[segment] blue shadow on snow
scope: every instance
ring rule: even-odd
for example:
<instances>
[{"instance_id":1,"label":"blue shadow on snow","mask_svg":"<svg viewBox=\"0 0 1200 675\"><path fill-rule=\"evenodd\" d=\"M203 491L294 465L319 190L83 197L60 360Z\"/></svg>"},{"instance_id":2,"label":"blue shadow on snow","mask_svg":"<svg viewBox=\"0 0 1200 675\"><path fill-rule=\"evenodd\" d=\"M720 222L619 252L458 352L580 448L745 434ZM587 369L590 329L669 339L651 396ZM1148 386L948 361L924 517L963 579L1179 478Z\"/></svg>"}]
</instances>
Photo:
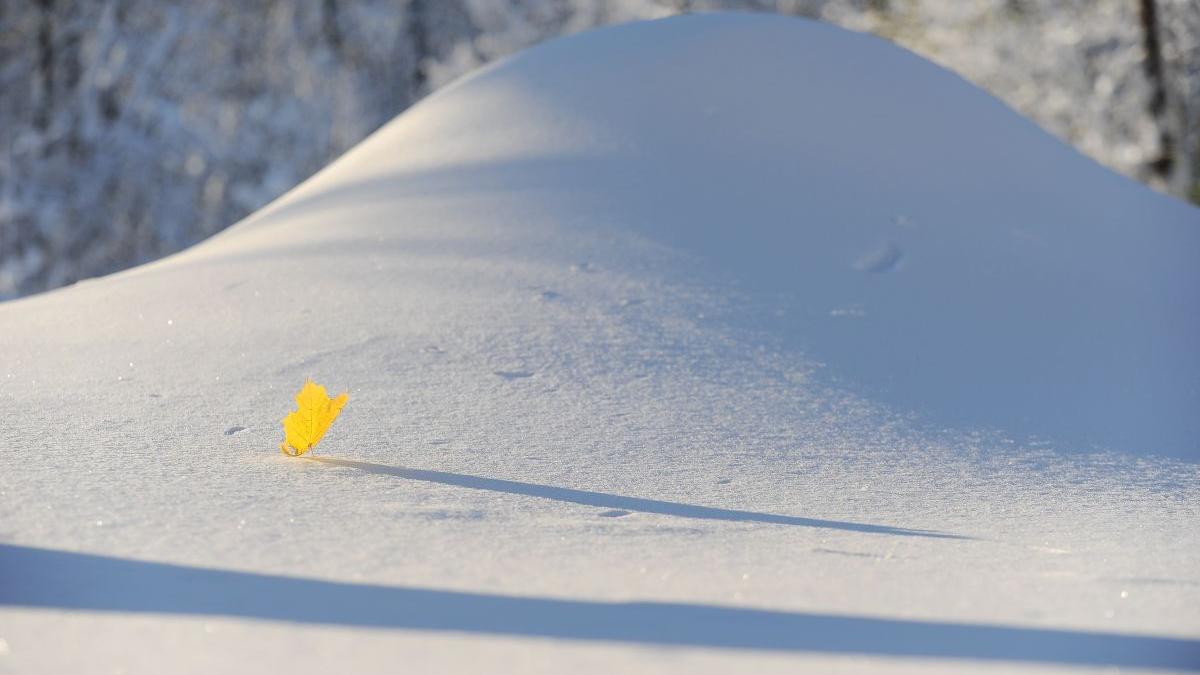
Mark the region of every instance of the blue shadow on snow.
<instances>
[{"instance_id":1,"label":"blue shadow on snow","mask_svg":"<svg viewBox=\"0 0 1200 675\"><path fill-rule=\"evenodd\" d=\"M877 656L937 658L1091 666L1200 670L1200 641L1141 635L863 617L661 602L601 602L346 583L167 564L28 547L0 544L0 607L214 616L381 629L404 629L520 637L596 641L652 646L673 646Z\"/></svg>"},{"instance_id":2,"label":"blue shadow on snow","mask_svg":"<svg viewBox=\"0 0 1200 675\"><path fill-rule=\"evenodd\" d=\"M321 457L308 457L309 461L330 465L358 469L364 472L394 476L409 480L437 483L471 489L499 492L605 508L697 519L763 523L820 528L866 533L953 539L974 539L967 536L934 531L843 521L821 519L739 510L726 509L551 486L438 471L405 468L374 463Z\"/></svg>"}]
</instances>

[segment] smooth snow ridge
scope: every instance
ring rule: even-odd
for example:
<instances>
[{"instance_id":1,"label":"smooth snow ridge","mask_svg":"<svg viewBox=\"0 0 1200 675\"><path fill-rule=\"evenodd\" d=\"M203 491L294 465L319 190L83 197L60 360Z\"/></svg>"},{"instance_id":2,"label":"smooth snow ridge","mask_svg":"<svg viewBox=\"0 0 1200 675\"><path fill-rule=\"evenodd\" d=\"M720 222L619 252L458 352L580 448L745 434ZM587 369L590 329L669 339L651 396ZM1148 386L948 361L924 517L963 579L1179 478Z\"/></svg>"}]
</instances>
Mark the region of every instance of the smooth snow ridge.
<instances>
[{"instance_id":1,"label":"smooth snow ridge","mask_svg":"<svg viewBox=\"0 0 1200 675\"><path fill-rule=\"evenodd\" d=\"M487 69L427 99L300 188L211 241L160 263L0 307L0 508L0 657L27 673L96 667L144 672L388 670L402 657L413 668L576 671L885 670L1094 667L1195 669L1200 662L1197 429L1198 212L1100 169L957 77L882 41L814 23L777 17L712 15L620 26L548 44ZM306 376L351 397L311 462L278 456L279 422Z\"/></svg>"},{"instance_id":2,"label":"smooth snow ridge","mask_svg":"<svg viewBox=\"0 0 1200 675\"><path fill-rule=\"evenodd\" d=\"M654 23L554 43L470 78L400 118L325 174L247 223L236 236L275 238L255 231L306 213L410 195L467 190L514 196L560 229L596 236L634 236L698 255L708 281L739 284L764 314L752 322L791 349L825 364L829 376L870 397L937 423L1055 439L1062 448L1099 448L1200 457L1200 211L1121 179L1053 139L990 96L910 53L868 36L812 25L798 36L795 21L724 18L721 30L663 31Z\"/></svg>"}]
</instances>

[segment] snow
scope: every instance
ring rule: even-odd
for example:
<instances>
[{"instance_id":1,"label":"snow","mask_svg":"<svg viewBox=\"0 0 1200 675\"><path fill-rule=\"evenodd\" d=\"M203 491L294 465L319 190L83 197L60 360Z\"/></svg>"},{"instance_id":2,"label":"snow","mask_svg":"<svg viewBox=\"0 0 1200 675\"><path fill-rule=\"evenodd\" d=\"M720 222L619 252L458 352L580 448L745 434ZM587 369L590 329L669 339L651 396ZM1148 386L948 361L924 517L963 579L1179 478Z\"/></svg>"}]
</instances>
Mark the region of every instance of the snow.
<instances>
[{"instance_id":1,"label":"snow","mask_svg":"<svg viewBox=\"0 0 1200 675\"><path fill-rule=\"evenodd\" d=\"M733 9L797 14L885 37L965 76L1098 162L1184 199L1200 200L1196 179L1200 161L1200 4L1192 0L971 0L906 0L902 2L839 0L329 0L269 6L124 0L120 4L96 2L10 3L0 35L0 89L13 94L0 99L0 301L116 271L178 251L245 217L311 175L413 103L471 70L548 39L614 23L706 10Z\"/></svg>"},{"instance_id":2,"label":"snow","mask_svg":"<svg viewBox=\"0 0 1200 675\"><path fill-rule=\"evenodd\" d=\"M466 670L616 672L869 672L1052 671L1093 667L1200 669L1198 365L1200 212L1101 169L958 77L883 41L806 20L709 14L608 28L540 46L457 82L417 105L295 191L209 241L157 263L0 307L0 668L20 672L350 672ZM306 376L351 399L310 461L279 455L280 422Z\"/></svg>"}]
</instances>

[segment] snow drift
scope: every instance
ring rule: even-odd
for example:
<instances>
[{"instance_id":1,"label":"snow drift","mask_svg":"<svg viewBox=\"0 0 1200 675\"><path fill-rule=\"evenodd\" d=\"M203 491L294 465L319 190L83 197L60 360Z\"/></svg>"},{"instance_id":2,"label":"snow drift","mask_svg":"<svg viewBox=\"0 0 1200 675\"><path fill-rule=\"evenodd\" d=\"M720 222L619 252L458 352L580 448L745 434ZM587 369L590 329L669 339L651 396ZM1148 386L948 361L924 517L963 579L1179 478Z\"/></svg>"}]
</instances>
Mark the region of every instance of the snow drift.
<instances>
[{"instance_id":1,"label":"snow drift","mask_svg":"<svg viewBox=\"0 0 1200 675\"><path fill-rule=\"evenodd\" d=\"M1197 663L1197 411L1200 221L1196 211L1099 168L957 77L887 43L809 21L723 14L623 26L548 44L475 74L422 102L311 180L243 223L183 254L125 273L0 306L3 508L0 603L14 657L42 670L78 666L48 641L87 643L89 658L126 663L132 640L145 641L142 666L215 667L386 667L395 648L435 670L534 653L546 670L655 668L635 645L694 647L713 670L842 656L856 669L890 664L865 656L1189 668ZM278 457L279 421L306 375L352 397L312 462ZM189 642L195 620L215 642ZM763 632L735 629L748 616Z\"/></svg>"},{"instance_id":2,"label":"snow drift","mask_svg":"<svg viewBox=\"0 0 1200 675\"><path fill-rule=\"evenodd\" d=\"M735 284L779 317L760 321L766 332L826 365L829 375L868 396L940 423L1060 439L1064 448L1100 447L1200 457L1200 211L1101 169L983 92L921 59L874 38L819 28L795 37L795 23L742 18L720 29L662 33L654 23L625 28L618 37L601 32L539 48L464 81L394 122L331 169L239 228L222 246L300 213L444 192L503 193L563 230L632 235L698 255L710 281ZM338 240L362 240L353 228L338 227Z\"/></svg>"}]
</instances>

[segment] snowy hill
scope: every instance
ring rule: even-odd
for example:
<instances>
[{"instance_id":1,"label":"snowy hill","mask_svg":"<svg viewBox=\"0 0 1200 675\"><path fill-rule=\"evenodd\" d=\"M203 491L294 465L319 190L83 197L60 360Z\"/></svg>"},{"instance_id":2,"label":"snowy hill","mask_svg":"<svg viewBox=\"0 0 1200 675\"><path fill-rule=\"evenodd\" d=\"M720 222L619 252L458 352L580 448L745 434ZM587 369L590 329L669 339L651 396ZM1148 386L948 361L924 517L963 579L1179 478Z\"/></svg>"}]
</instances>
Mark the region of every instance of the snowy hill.
<instances>
[{"instance_id":1,"label":"snowy hill","mask_svg":"<svg viewBox=\"0 0 1200 675\"><path fill-rule=\"evenodd\" d=\"M1200 669L1200 545L1193 525L1200 514L1200 355L1200 213L1098 167L959 78L883 41L815 23L775 17L712 15L620 26L544 45L471 76L420 103L294 192L210 241L156 264L0 307L0 404L5 418L0 455L0 669L69 673L87 667L138 672L433 670L582 671L876 670L1047 669L1075 666ZM279 456L280 421L307 375L351 399L312 461Z\"/></svg>"}]
</instances>

